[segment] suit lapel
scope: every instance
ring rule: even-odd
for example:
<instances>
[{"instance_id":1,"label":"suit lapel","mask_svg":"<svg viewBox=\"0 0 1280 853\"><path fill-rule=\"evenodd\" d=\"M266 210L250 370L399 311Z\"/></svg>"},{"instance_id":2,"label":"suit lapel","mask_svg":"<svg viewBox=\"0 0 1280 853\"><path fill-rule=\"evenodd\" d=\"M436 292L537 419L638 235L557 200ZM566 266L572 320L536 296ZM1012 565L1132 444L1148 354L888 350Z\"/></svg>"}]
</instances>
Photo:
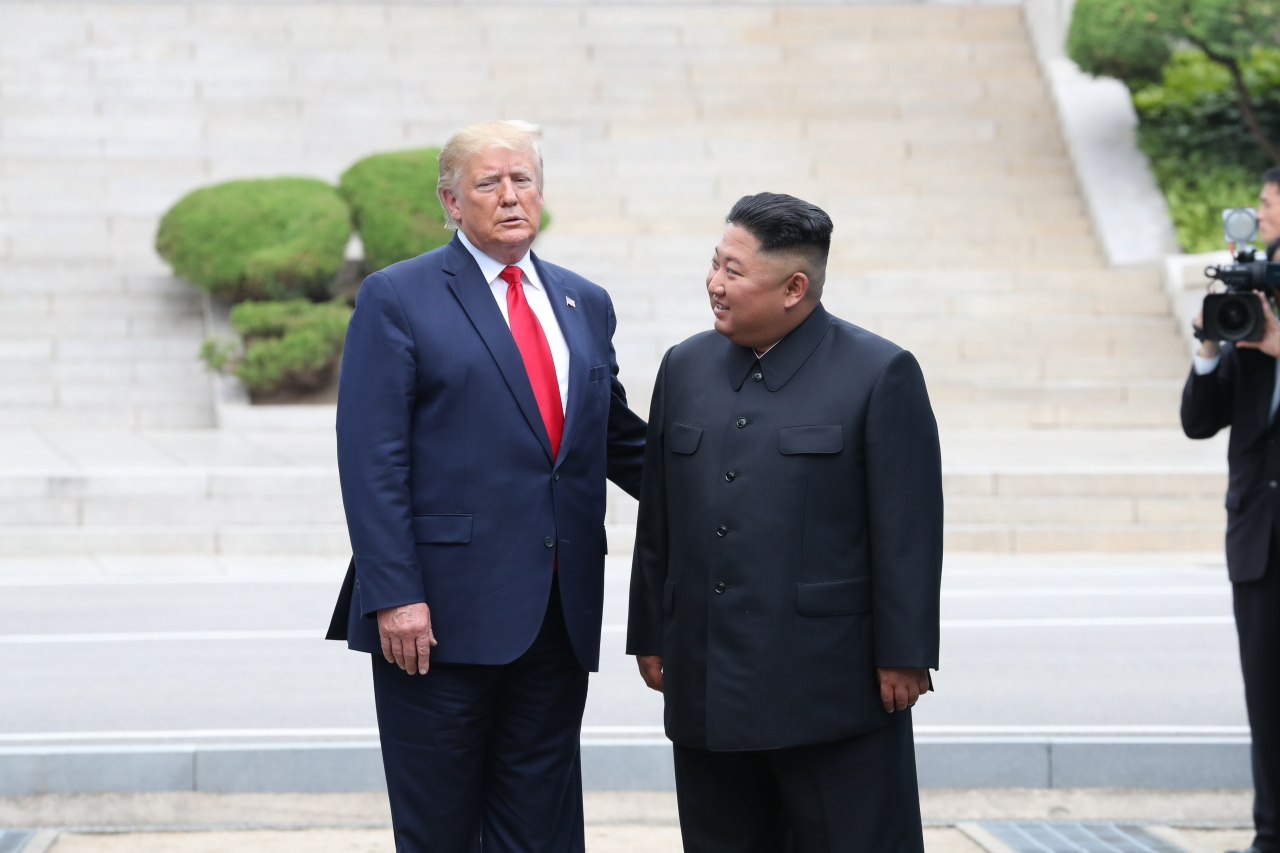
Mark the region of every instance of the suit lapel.
<instances>
[{"instance_id":1,"label":"suit lapel","mask_svg":"<svg viewBox=\"0 0 1280 853\"><path fill-rule=\"evenodd\" d=\"M504 320L491 291L474 260L456 238L449 244L442 270L450 276L447 283L490 352L529 425L535 433L549 459L551 455L550 442L524 364L509 327Z\"/></svg>"},{"instance_id":2,"label":"suit lapel","mask_svg":"<svg viewBox=\"0 0 1280 853\"><path fill-rule=\"evenodd\" d=\"M545 289L570 353L569 366L568 399L565 403L565 423L559 450L559 458L564 458L580 418L580 413L585 394L589 368L586 345L588 340L587 328L582 309L576 306L579 302L578 293L565 287L559 275L533 255L532 258L542 284ZM575 308L568 305L568 299L574 300Z\"/></svg>"}]
</instances>

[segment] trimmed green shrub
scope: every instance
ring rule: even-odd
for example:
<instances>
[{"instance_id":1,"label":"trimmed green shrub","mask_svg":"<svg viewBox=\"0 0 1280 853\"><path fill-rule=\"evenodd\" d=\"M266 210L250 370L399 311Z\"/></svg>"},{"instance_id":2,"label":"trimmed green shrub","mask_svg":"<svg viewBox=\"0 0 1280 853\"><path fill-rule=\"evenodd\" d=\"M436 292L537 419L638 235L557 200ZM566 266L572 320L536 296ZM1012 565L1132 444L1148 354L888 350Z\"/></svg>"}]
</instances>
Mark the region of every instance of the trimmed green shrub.
<instances>
[{"instance_id":1,"label":"trimmed green shrub","mask_svg":"<svg viewBox=\"0 0 1280 853\"><path fill-rule=\"evenodd\" d=\"M244 339L243 353L224 343L208 339L200 353L211 368L219 370L229 369L255 394L264 395L283 390L300 391L313 390L323 385L329 377L341 353L352 308L342 301L315 303L299 299L279 302L244 301L231 309L231 324Z\"/></svg>"},{"instance_id":2,"label":"trimmed green shrub","mask_svg":"<svg viewBox=\"0 0 1280 853\"><path fill-rule=\"evenodd\" d=\"M351 206L353 220L364 245L366 270L372 272L439 247L451 240L452 232L445 227L447 216L436 195L439 148L425 148L372 155L355 163L341 177L338 190Z\"/></svg>"},{"instance_id":3,"label":"trimmed green shrub","mask_svg":"<svg viewBox=\"0 0 1280 853\"><path fill-rule=\"evenodd\" d=\"M1256 205L1260 174L1270 163L1242 121L1234 85L1228 70L1204 56L1200 50L1176 50L1165 67L1161 83L1138 88L1132 96L1139 119L1138 143L1150 160L1157 181L1164 191L1182 248L1190 253L1223 249L1220 214L1221 208ZM1240 68L1253 95L1253 107L1258 120L1271 137L1280 139L1280 50L1254 50Z\"/></svg>"},{"instance_id":4,"label":"trimmed green shrub","mask_svg":"<svg viewBox=\"0 0 1280 853\"><path fill-rule=\"evenodd\" d=\"M171 208L161 220L156 239L156 250L172 265L174 272L215 296L234 302L250 299L327 299L331 282L343 262L343 251L350 232L349 211L334 187L309 177L232 181L192 191Z\"/></svg>"}]
</instances>

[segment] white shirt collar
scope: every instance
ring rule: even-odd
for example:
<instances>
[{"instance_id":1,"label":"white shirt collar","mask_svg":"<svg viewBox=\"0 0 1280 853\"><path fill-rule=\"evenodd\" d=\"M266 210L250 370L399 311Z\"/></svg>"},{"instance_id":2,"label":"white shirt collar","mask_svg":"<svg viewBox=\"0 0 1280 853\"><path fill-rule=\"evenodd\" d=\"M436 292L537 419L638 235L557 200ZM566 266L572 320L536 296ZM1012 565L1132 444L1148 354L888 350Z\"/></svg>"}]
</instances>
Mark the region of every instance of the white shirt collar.
<instances>
[{"instance_id":1,"label":"white shirt collar","mask_svg":"<svg viewBox=\"0 0 1280 853\"><path fill-rule=\"evenodd\" d=\"M492 284L500 275L507 265L500 262L484 253L474 246L462 230L458 228L457 235L460 241L476 261L487 283ZM514 265L523 271L523 283L529 284L540 290L541 284L532 261L531 252L527 253Z\"/></svg>"}]
</instances>

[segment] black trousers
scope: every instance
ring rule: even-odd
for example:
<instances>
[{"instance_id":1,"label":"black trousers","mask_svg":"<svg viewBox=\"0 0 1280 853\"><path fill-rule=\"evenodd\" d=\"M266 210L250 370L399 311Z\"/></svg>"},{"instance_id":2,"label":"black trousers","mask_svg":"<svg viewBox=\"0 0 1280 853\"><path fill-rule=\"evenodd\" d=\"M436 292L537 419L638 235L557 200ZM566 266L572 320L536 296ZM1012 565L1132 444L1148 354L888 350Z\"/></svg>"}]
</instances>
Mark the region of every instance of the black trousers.
<instances>
[{"instance_id":1,"label":"black trousers","mask_svg":"<svg viewBox=\"0 0 1280 853\"><path fill-rule=\"evenodd\" d=\"M1252 766L1255 792L1254 813L1256 832L1254 846L1263 853L1280 853L1280 707L1280 543L1273 541L1266 571L1261 580L1233 584L1233 597L1248 715L1252 738Z\"/></svg>"},{"instance_id":2,"label":"black trousers","mask_svg":"<svg viewBox=\"0 0 1280 853\"><path fill-rule=\"evenodd\" d=\"M887 727L836 742L767 751L719 752L674 745L677 794L684 851L691 853L924 853L910 711L895 713Z\"/></svg>"},{"instance_id":3,"label":"black trousers","mask_svg":"<svg viewBox=\"0 0 1280 853\"><path fill-rule=\"evenodd\" d=\"M530 648L518 660L503 666L432 664L426 676L407 674L378 654L372 655L374 688L397 853L560 853L582 853L584 846L580 759L580 731L589 675L576 660L565 627L557 586L554 582L542 629Z\"/></svg>"}]
</instances>

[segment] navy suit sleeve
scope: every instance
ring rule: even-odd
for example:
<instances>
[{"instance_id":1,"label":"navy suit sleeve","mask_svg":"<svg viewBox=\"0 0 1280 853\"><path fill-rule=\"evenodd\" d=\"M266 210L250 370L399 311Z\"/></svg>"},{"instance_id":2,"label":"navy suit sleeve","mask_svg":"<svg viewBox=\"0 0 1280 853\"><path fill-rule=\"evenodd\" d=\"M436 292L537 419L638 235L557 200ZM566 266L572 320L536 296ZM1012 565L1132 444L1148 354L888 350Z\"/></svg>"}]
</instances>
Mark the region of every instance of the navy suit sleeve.
<instances>
[{"instance_id":1,"label":"navy suit sleeve","mask_svg":"<svg viewBox=\"0 0 1280 853\"><path fill-rule=\"evenodd\" d=\"M616 326L616 319L611 300L606 296L608 315L608 325L611 395L607 442L607 477L633 497L639 497L644 454L646 423L628 407L625 390L618 378L619 369L612 343L612 339Z\"/></svg>"},{"instance_id":2,"label":"navy suit sleeve","mask_svg":"<svg viewBox=\"0 0 1280 853\"><path fill-rule=\"evenodd\" d=\"M628 629L626 653L632 655L658 655L662 653L663 591L668 572L668 537L663 438L664 410L664 381L670 350L664 357L655 382L644 450L644 467L639 496L640 501L630 586Z\"/></svg>"},{"instance_id":3,"label":"navy suit sleeve","mask_svg":"<svg viewBox=\"0 0 1280 853\"><path fill-rule=\"evenodd\" d=\"M1230 425L1235 393L1235 379L1238 372L1238 354L1233 346L1223 346L1216 369L1204 375L1197 374L1192 370L1184 387L1180 412L1181 423L1185 434L1191 439L1205 439L1213 436L1222 429Z\"/></svg>"},{"instance_id":4,"label":"navy suit sleeve","mask_svg":"<svg viewBox=\"0 0 1280 853\"><path fill-rule=\"evenodd\" d=\"M390 279L384 273L374 273L362 283L347 334L341 369L337 416L337 449L342 494L355 561L362 615L371 616L381 609L425 601L423 581L415 550L410 492L410 434L416 382L414 343L405 313Z\"/></svg>"},{"instance_id":5,"label":"navy suit sleeve","mask_svg":"<svg viewBox=\"0 0 1280 853\"><path fill-rule=\"evenodd\" d=\"M866 455L872 583L873 640L875 663L878 667L938 667L940 592L943 539L943 503L940 450L937 427L919 364L909 351L899 351L884 367L872 392L866 419Z\"/></svg>"}]
</instances>

